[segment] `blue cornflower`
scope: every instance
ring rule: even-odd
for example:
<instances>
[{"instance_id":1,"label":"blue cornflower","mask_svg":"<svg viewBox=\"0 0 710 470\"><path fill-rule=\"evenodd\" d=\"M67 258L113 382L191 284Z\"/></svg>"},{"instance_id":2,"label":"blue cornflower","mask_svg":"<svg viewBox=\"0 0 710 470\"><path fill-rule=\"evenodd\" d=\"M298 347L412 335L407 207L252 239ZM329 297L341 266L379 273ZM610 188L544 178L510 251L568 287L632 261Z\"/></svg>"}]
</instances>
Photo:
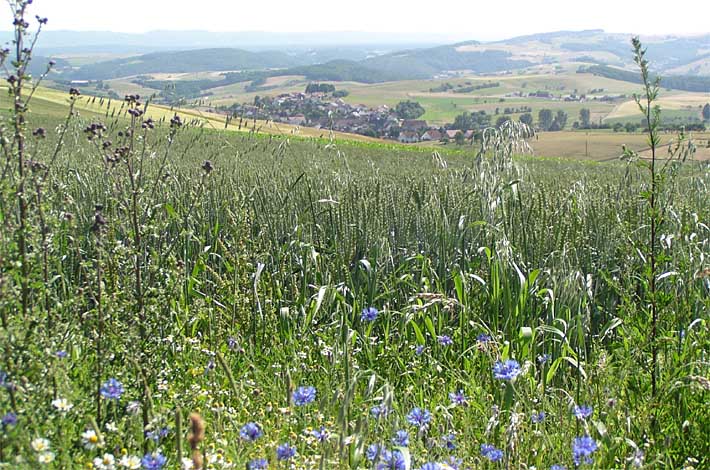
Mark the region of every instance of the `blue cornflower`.
<instances>
[{"instance_id":1,"label":"blue cornflower","mask_svg":"<svg viewBox=\"0 0 710 470\"><path fill-rule=\"evenodd\" d=\"M561 465L555 464L550 467L550 470L566 470L566 467Z\"/></svg>"},{"instance_id":2,"label":"blue cornflower","mask_svg":"<svg viewBox=\"0 0 710 470\"><path fill-rule=\"evenodd\" d=\"M119 400L124 392L124 388L121 382L114 378L111 378L104 382L100 388L100 393L104 398L112 400Z\"/></svg>"},{"instance_id":3,"label":"blue cornflower","mask_svg":"<svg viewBox=\"0 0 710 470\"><path fill-rule=\"evenodd\" d=\"M485 333L480 333L477 337L477 341L480 343L484 344L490 342L492 338L491 337L491 336Z\"/></svg>"},{"instance_id":4,"label":"blue cornflower","mask_svg":"<svg viewBox=\"0 0 710 470\"><path fill-rule=\"evenodd\" d=\"M514 360L507 360L503 362L499 361L493 366L494 378L505 381L511 381L515 379L521 372L520 366L518 362Z\"/></svg>"},{"instance_id":5,"label":"blue cornflower","mask_svg":"<svg viewBox=\"0 0 710 470\"><path fill-rule=\"evenodd\" d=\"M9 412L1 417L0 419L0 423L5 429L11 426L15 426L17 423L17 416L14 412Z\"/></svg>"},{"instance_id":6,"label":"blue cornflower","mask_svg":"<svg viewBox=\"0 0 710 470\"><path fill-rule=\"evenodd\" d=\"M442 437L442 441L445 446L448 450L452 451L456 449L456 445L455 441L456 437L454 433L450 433Z\"/></svg>"},{"instance_id":7,"label":"blue cornflower","mask_svg":"<svg viewBox=\"0 0 710 470\"><path fill-rule=\"evenodd\" d=\"M311 435L315 437L318 441L323 442L327 440L329 436L329 432L327 430L324 426L321 426L320 429L311 431Z\"/></svg>"},{"instance_id":8,"label":"blue cornflower","mask_svg":"<svg viewBox=\"0 0 710 470\"><path fill-rule=\"evenodd\" d=\"M460 390L456 392L450 392L449 394L449 398L452 405L458 406L462 406L467 404L467 399L464 394L463 391L464 390Z\"/></svg>"},{"instance_id":9,"label":"blue cornflower","mask_svg":"<svg viewBox=\"0 0 710 470\"><path fill-rule=\"evenodd\" d=\"M588 464L592 463L591 455L598 449L598 445L591 436L587 436L574 438L572 446L573 458L576 466L580 466L583 462Z\"/></svg>"},{"instance_id":10,"label":"blue cornflower","mask_svg":"<svg viewBox=\"0 0 710 470\"><path fill-rule=\"evenodd\" d=\"M383 445L377 444L372 444L365 450L365 455L368 461L373 462L386 452L386 450Z\"/></svg>"},{"instance_id":11,"label":"blue cornflower","mask_svg":"<svg viewBox=\"0 0 710 470\"><path fill-rule=\"evenodd\" d=\"M398 430L392 440L393 445L401 447L408 447L409 443L409 436L407 431L403 430Z\"/></svg>"},{"instance_id":12,"label":"blue cornflower","mask_svg":"<svg viewBox=\"0 0 710 470\"><path fill-rule=\"evenodd\" d=\"M0 371L0 388L4 388L8 390L9 390L13 388L13 384L9 381L8 377L9 377L7 373L1 370Z\"/></svg>"},{"instance_id":13,"label":"blue cornflower","mask_svg":"<svg viewBox=\"0 0 710 470\"><path fill-rule=\"evenodd\" d=\"M441 469L441 465L435 462L429 462L424 464L418 469L421 470L439 470Z\"/></svg>"},{"instance_id":14,"label":"blue cornflower","mask_svg":"<svg viewBox=\"0 0 710 470\"><path fill-rule=\"evenodd\" d=\"M363 309L361 313L361 321L366 322L372 322L376 320L378 316L379 312L375 307L370 307Z\"/></svg>"},{"instance_id":15,"label":"blue cornflower","mask_svg":"<svg viewBox=\"0 0 710 470\"><path fill-rule=\"evenodd\" d=\"M406 461L402 453L396 450L392 452L384 451L381 457L381 463L377 466L377 470L406 470Z\"/></svg>"},{"instance_id":16,"label":"blue cornflower","mask_svg":"<svg viewBox=\"0 0 710 470\"><path fill-rule=\"evenodd\" d=\"M278 446L276 451L278 460L288 460L294 457L297 452L295 447L293 447L287 443L285 443Z\"/></svg>"},{"instance_id":17,"label":"blue cornflower","mask_svg":"<svg viewBox=\"0 0 710 470\"><path fill-rule=\"evenodd\" d=\"M453 457L455 456L450 456L447 461L444 462L444 464L451 468L455 470L459 470L463 463L463 460L459 458Z\"/></svg>"},{"instance_id":18,"label":"blue cornflower","mask_svg":"<svg viewBox=\"0 0 710 470\"><path fill-rule=\"evenodd\" d=\"M453 340L447 335L442 335L437 338L440 345L445 346L449 346L453 344Z\"/></svg>"},{"instance_id":19,"label":"blue cornflower","mask_svg":"<svg viewBox=\"0 0 710 470\"><path fill-rule=\"evenodd\" d=\"M533 424L537 424L541 423L545 420L546 416L545 412L543 411L542 411L538 413L534 413L531 417L531 421Z\"/></svg>"},{"instance_id":20,"label":"blue cornflower","mask_svg":"<svg viewBox=\"0 0 710 470\"><path fill-rule=\"evenodd\" d=\"M374 405L370 410L371 415L375 418L377 419L381 418L385 418L389 415L390 411L390 409L385 405Z\"/></svg>"},{"instance_id":21,"label":"blue cornflower","mask_svg":"<svg viewBox=\"0 0 710 470\"><path fill-rule=\"evenodd\" d=\"M66 358L68 354L65 350L59 350L55 352L55 356L58 358Z\"/></svg>"},{"instance_id":22,"label":"blue cornflower","mask_svg":"<svg viewBox=\"0 0 710 470\"><path fill-rule=\"evenodd\" d=\"M406 417L408 422L412 425L417 426L421 429L425 428L431 420L431 415L429 411L425 409L423 410L417 407L412 409Z\"/></svg>"},{"instance_id":23,"label":"blue cornflower","mask_svg":"<svg viewBox=\"0 0 710 470\"><path fill-rule=\"evenodd\" d=\"M593 407L585 405L583 405L579 406L575 405L573 413L578 419L585 419L591 416L593 412Z\"/></svg>"},{"instance_id":24,"label":"blue cornflower","mask_svg":"<svg viewBox=\"0 0 710 470\"><path fill-rule=\"evenodd\" d=\"M268 460L263 458L259 458L261 459L255 459L249 462L247 466L248 470L264 470L268 469Z\"/></svg>"},{"instance_id":25,"label":"blue cornflower","mask_svg":"<svg viewBox=\"0 0 710 470\"><path fill-rule=\"evenodd\" d=\"M240 433L240 437L245 440L253 442L259 438L263 435L263 431L257 423L251 422L246 424L241 428Z\"/></svg>"},{"instance_id":26,"label":"blue cornflower","mask_svg":"<svg viewBox=\"0 0 710 470\"><path fill-rule=\"evenodd\" d=\"M503 458L503 451L490 444L481 444L481 454L486 458L492 462L497 462Z\"/></svg>"},{"instance_id":27,"label":"blue cornflower","mask_svg":"<svg viewBox=\"0 0 710 470\"><path fill-rule=\"evenodd\" d=\"M144 470L161 470L165 465L167 461L167 458L157 451L156 453L151 453L145 454L141 461Z\"/></svg>"},{"instance_id":28,"label":"blue cornflower","mask_svg":"<svg viewBox=\"0 0 710 470\"><path fill-rule=\"evenodd\" d=\"M232 336L229 336L227 340L227 345L230 350L234 350L238 345L238 341L236 337Z\"/></svg>"},{"instance_id":29,"label":"blue cornflower","mask_svg":"<svg viewBox=\"0 0 710 470\"><path fill-rule=\"evenodd\" d=\"M311 386L301 386L294 391L292 395L293 403L297 406L303 406L313 402L316 397L316 389Z\"/></svg>"},{"instance_id":30,"label":"blue cornflower","mask_svg":"<svg viewBox=\"0 0 710 470\"><path fill-rule=\"evenodd\" d=\"M538 363L542 365L549 361L551 359L551 355L546 353L544 354L538 355L537 358Z\"/></svg>"},{"instance_id":31,"label":"blue cornflower","mask_svg":"<svg viewBox=\"0 0 710 470\"><path fill-rule=\"evenodd\" d=\"M420 355L422 355L425 349L425 346L423 345L417 345L415 349L415 354L419 356Z\"/></svg>"}]
</instances>

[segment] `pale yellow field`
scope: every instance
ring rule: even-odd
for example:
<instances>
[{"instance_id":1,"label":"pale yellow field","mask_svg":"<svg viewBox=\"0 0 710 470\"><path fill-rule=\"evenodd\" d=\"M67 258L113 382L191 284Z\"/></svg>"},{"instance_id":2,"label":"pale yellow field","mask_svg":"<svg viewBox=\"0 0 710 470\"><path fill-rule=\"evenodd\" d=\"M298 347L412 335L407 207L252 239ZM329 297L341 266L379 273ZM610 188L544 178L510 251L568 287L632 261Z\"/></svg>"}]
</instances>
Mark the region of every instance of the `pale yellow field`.
<instances>
[{"instance_id":1,"label":"pale yellow field","mask_svg":"<svg viewBox=\"0 0 710 470\"><path fill-rule=\"evenodd\" d=\"M663 110L695 110L710 102L710 95L705 93L681 92L661 92L660 96L657 103ZM616 106L606 117L607 119L621 118L639 115L639 108L634 100L630 100Z\"/></svg>"}]
</instances>

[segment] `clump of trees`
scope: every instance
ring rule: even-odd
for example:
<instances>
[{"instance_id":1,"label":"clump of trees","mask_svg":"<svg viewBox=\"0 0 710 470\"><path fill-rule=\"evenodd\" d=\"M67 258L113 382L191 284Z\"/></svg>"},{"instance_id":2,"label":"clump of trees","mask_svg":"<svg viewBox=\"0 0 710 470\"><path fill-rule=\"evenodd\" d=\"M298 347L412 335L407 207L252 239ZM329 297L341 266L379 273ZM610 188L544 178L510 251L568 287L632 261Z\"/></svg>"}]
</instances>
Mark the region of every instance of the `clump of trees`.
<instances>
[{"instance_id":1,"label":"clump of trees","mask_svg":"<svg viewBox=\"0 0 710 470\"><path fill-rule=\"evenodd\" d=\"M416 119L420 117L425 114L425 109L421 105L421 104L415 101L408 100L406 101L402 101L397 104L395 108L395 112L397 116L401 119Z\"/></svg>"},{"instance_id":2,"label":"clump of trees","mask_svg":"<svg viewBox=\"0 0 710 470\"><path fill-rule=\"evenodd\" d=\"M710 103L707 103L703 106L702 111L702 116L703 120L708 121L710 121Z\"/></svg>"},{"instance_id":3,"label":"clump of trees","mask_svg":"<svg viewBox=\"0 0 710 470\"><path fill-rule=\"evenodd\" d=\"M568 114L562 110L558 110L555 114L551 109L541 109L538 113L538 125L541 131L558 131L562 130L567 126Z\"/></svg>"},{"instance_id":4,"label":"clump of trees","mask_svg":"<svg viewBox=\"0 0 710 470\"><path fill-rule=\"evenodd\" d=\"M332 93L336 91L335 86L331 84L321 83L310 83L306 86L305 93L309 94L318 93Z\"/></svg>"}]
</instances>

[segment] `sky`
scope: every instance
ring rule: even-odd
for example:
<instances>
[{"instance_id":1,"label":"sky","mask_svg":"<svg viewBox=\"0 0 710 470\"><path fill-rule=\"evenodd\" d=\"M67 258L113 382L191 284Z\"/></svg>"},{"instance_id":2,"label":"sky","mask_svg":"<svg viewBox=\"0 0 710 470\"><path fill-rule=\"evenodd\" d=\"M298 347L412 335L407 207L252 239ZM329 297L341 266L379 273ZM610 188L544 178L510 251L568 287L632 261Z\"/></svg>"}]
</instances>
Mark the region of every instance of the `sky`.
<instances>
[{"instance_id":1,"label":"sky","mask_svg":"<svg viewBox=\"0 0 710 470\"><path fill-rule=\"evenodd\" d=\"M408 0L270 0L266 1L250 0L34 0L31 13L50 18L48 29L59 30L137 32L164 30L249 31L302 32L343 31L384 32L422 35L435 34L467 39L494 40L526 34L563 30L604 29L609 32L620 32L638 34L697 34L710 32L710 0L685 0L657 8L643 7L644 3L638 0L594 0L586 4L573 0L545 0L536 2L517 0L496 1L454 0L439 2ZM11 16L8 5L0 5L0 30L10 30ZM659 0L647 0L648 5ZM651 9L652 13L642 12Z\"/></svg>"}]
</instances>

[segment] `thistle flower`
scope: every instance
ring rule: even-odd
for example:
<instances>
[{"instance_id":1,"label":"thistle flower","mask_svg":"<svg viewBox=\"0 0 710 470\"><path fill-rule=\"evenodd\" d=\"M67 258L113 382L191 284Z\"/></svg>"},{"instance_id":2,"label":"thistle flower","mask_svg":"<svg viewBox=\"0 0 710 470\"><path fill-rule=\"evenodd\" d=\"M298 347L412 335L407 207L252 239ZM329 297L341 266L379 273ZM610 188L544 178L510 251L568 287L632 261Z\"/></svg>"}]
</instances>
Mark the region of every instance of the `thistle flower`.
<instances>
[{"instance_id":1,"label":"thistle flower","mask_svg":"<svg viewBox=\"0 0 710 470\"><path fill-rule=\"evenodd\" d=\"M594 439L589 436L575 437L572 444L573 459L577 467L583 463L591 464L593 461L591 455L598 449L598 445Z\"/></svg>"},{"instance_id":2,"label":"thistle flower","mask_svg":"<svg viewBox=\"0 0 710 470\"><path fill-rule=\"evenodd\" d=\"M372 322L376 320L378 316L379 312L375 307L370 307L363 309L361 313L361 321L364 322Z\"/></svg>"},{"instance_id":3,"label":"thistle flower","mask_svg":"<svg viewBox=\"0 0 710 470\"><path fill-rule=\"evenodd\" d=\"M119 400L124 392L124 388L122 384L116 378L111 378L103 383L100 389L100 393L104 398L112 400Z\"/></svg>"},{"instance_id":4,"label":"thistle flower","mask_svg":"<svg viewBox=\"0 0 710 470\"><path fill-rule=\"evenodd\" d=\"M240 437L244 440L252 442L256 440L262 436L263 432L258 424L253 422L251 422L246 424L241 428L240 433Z\"/></svg>"},{"instance_id":5,"label":"thistle flower","mask_svg":"<svg viewBox=\"0 0 710 470\"><path fill-rule=\"evenodd\" d=\"M316 396L316 389L311 386L300 386L293 392L292 397L293 403L297 406L303 406L307 404L311 403L315 400Z\"/></svg>"},{"instance_id":6,"label":"thistle flower","mask_svg":"<svg viewBox=\"0 0 710 470\"><path fill-rule=\"evenodd\" d=\"M416 426L422 429L426 428L431 420L431 415L429 411L425 409L423 410L417 407L411 410L406 417L408 422L412 425Z\"/></svg>"},{"instance_id":7,"label":"thistle flower","mask_svg":"<svg viewBox=\"0 0 710 470\"><path fill-rule=\"evenodd\" d=\"M507 381L511 381L515 379L521 372L520 366L518 362L514 360L507 360L503 362L499 361L493 366L494 377L499 380Z\"/></svg>"}]
</instances>

